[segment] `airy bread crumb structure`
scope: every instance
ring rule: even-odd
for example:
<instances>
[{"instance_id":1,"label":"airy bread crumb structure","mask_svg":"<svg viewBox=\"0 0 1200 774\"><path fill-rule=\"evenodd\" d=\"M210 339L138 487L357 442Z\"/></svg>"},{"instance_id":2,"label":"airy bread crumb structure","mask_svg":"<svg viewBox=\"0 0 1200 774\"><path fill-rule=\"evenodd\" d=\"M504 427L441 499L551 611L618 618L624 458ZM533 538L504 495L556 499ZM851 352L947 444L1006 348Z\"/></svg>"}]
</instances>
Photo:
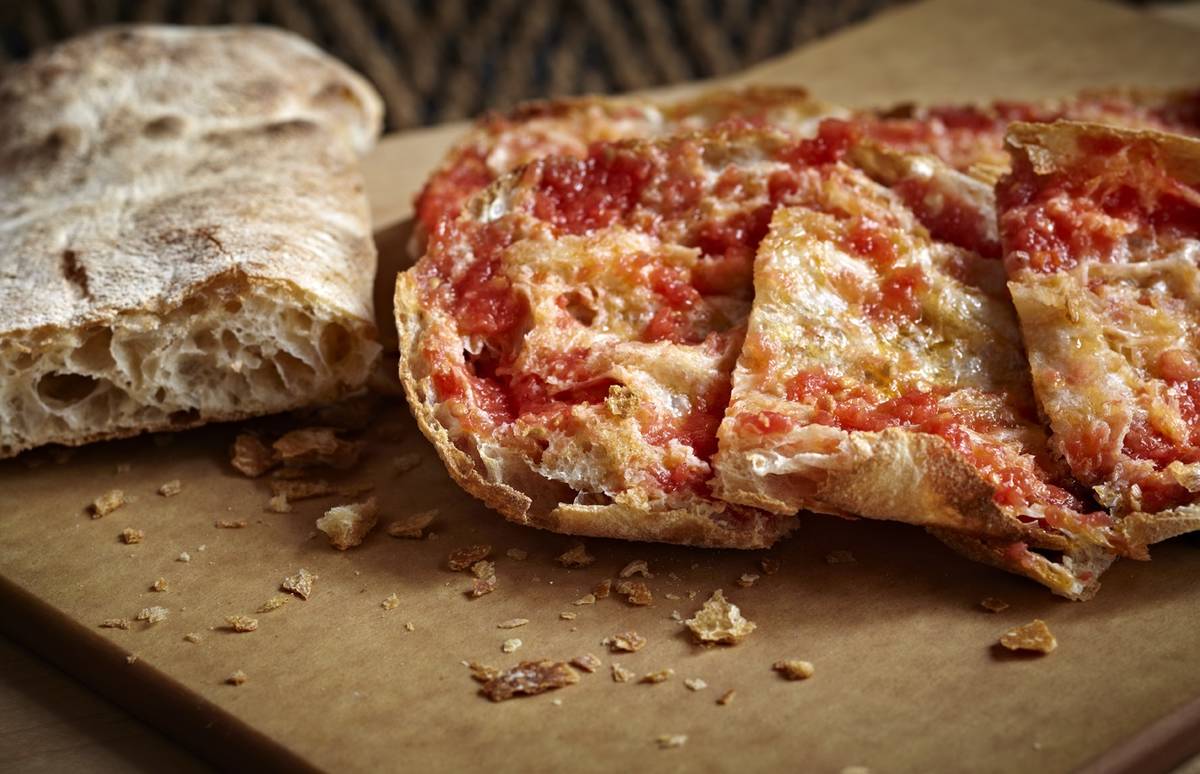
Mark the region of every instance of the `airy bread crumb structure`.
<instances>
[{"instance_id":1,"label":"airy bread crumb structure","mask_svg":"<svg viewBox=\"0 0 1200 774\"><path fill-rule=\"evenodd\" d=\"M738 606L727 601L721 589L717 589L697 612L689 619L684 622L691 631L697 641L703 643L736 644L756 629L756 625L743 617Z\"/></svg>"}]
</instances>

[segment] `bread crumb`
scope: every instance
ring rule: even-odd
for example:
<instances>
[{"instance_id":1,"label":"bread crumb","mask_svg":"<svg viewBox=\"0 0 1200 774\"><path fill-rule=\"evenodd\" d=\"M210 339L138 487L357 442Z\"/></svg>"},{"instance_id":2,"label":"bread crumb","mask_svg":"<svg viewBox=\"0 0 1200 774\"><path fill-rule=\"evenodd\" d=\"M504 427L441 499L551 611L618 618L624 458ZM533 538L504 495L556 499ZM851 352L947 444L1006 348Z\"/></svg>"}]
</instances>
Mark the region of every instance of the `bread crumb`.
<instances>
[{"instance_id":1,"label":"bread crumb","mask_svg":"<svg viewBox=\"0 0 1200 774\"><path fill-rule=\"evenodd\" d=\"M572 602L576 606L594 605L597 600L596 596L590 593Z\"/></svg>"},{"instance_id":2,"label":"bread crumb","mask_svg":"<svg viewBox=\"0 0 1200 774\"><path fill-rule=\"evenodd\" d=\"M835 550L827 554L825 559L828 564L840 564L855 563L856 559L850 551L846 550Z\"/></svg>"},{"instance_id":3,"label":"bread crumb","mask_svg":"<svg viewBox=\"0 0 1200 774\"><path fill-rule=\"evenodd\" d=\"M586 653L571 660L571 665L588 673L595 673L602 665L602 661L597 657L590 653Z\"/></svg>"},{"instance_id":4,"label":"bread crumb","mask_svg":"<svg viewBox=\"0 0 1200 774\"><path fill-rule=\"evenodd\" d=\"M724 706L732 703L736 695L736 690L732 689L729 689L718 698L716 702L719 705Z\"/></svg>"},{"instance_id":5,"label":"bread crumb","mask_svg":"<svg viewBox=\"0 0 1200 774\"><path fill-rule=\"evenodd\" d=\"M286 493L279 493L271 496L268 501L267 509L272 512L279 513L289 513L293 510Z\"/></svg>"},{"instance_id":6,"label":"bread crumb","mask_svg":"<svg viewBox=\"0 0 1200 774\"><path fill-rule=\"evenodd\" d=\"M420 539L424 536L424 532L439 514L439 509L432 509L416 513L401 521L392 521L387 528L387 532L391 537L406 539Z\"/></svg>"},{"instance_id":7,"label":"bread crumb","mask_svg":"<svg viewBox=\"0 0 1200 774\"><path fill-rule=\"evenodd\" d=\"M612 652L636 652L645 646L647 642L646 638L634 631L628 631L621 633L615 634L602 640L601 644L609 647Z\"/></svg>"},{"instance_id":8,"label":"bread crumb","mask_svg":"<svg viewBox=\"0 0 1200 774\"><path fill-rule=\"evenodd\" d=\"M596 600L607 598L610 594L612 586L612 579L605 579L594 586L592 593Z\"/></svg>"},{"instance_id":9,"label":"bread crumb","mask_svg":"<svg viewBox=\"0 0 1200 774\"><path fill-rule=\"evenodd\" d=\"M676 610L672 610L669 616L670 619L679 623L683 623L683 618L681 614Z\"/></svg>"},{"instance_id":10,"label":"bread crumb","mask_svg":"<svg viewBox=\"0 0 1200 774\"><path fill-rule=\"evenodd\" d=\"M186 551L182 551L179 555L176 560L178 562L187 563L191 561L191 555Z\"/></svg>"},{"instance_id":11,"label":"bread crumb","mask_svg":"<svg viewBox=\"0 0 1200 774\"><path fill-rule=\"evenodd\" d=\"M625 668L614 662L611 666L611 673L613 681L619 683L627 683L637 675L633 671Z\"/></svg>"},{"instance_id":12,"label":"bread crumb","mask_svg":"<svg viewBox=\"0 0 1200 774\"><path fill-rule=\"evenodd\" d=\"M807 679L814 674L814 666L808 661L794 659L778 660L773 664L772 668L777 672L789 680L802 680Z\"/></svg>"},{"instance_id":13,"label":"bread crumb","mask_svg":"<svg viewBox=\"0 0 1200 774\"><path fill-rule=\"evenodd\" d=\"M412 452L397 456L392 459L392 464L396 475L401 475L409 472L419 466L423 460L420 454Z\"/></svg>"},{"instance_id":14,"label":"bread crumb","mask_svg":"<svg viewBox=\"0 0 1200 774\"><path fill-rule=\"evenodd\" d=\"M458 549L450 553L447 561L449 569L453 571L461 571L466 570L479 561L487 558L492 553L492 546L484 544L477 544Z\"/></svg>"},{"instance_id":15,"label":"bread crumb","mask_svg":"<svg viewBox=\"0 0 1200 774\"><path fill-rule=\"evenodd\" d=\"M1045 622L1039 618L1028 623L1011 629L1003 634L999 641L1002 646L1010 650L1022 650L1047 654L1056 649L1057 645L1056 639Z\"/></svg>"},{"instance_id":16,"label":"bread crumb","mask_svg":"<svg viewBox=\"0 0 1200 774\"><path fill-rule=\"evenodd\" d=\"M708 686L705 680L701 678L689 678L684 680L684 685L689 689L693 691L698 691L706 689Z\"/></svg>"},{"instance_id":17,"label":"bread crumb","mask_svg":"<svg viewBox=\"0 0 1200 774\"><path fill-rule=\"evenodd\" d=\"M312 427L293 430L283 435L272 444L274 452L283 465L290 467L325 466L344 470L352 467L357 464L365 447L365 441L347 441L337 437L337 429L330 427Z\"/></svg>"},{"instance_id":18,"label":"bread crumb","mask_svg":"<svg viewBox=\"0 0 1200 774\"><path fill-rule=\"evenodd\" d=\"M742 616L738 607L726 600L721 589L717 589L697 612L685 622L697 641L707 643L736 644L756 629L756 625Z\"/></svg>"},{"instance_id":19,"label":"bread crumb","mask_svg":"<svg viewBox=\"0 0 1200 774\"><path fill-rule=\"evenodd\" d=\"M1007 602L993 597L987 597L979 603L981 607L993 613L999 613L1009 608L1010 606Z\"/></svg>"},{"instance_id":20,"label":"bread crumb","mask_svg":"<svg viewBox=\"0 0 1200 774\"><path fill-rule=\"evenodd\" d=\"M360 545L366 536L376 526L378 515L377 498L372 497L363 502L333 507L325 512L324 516L316 520L316 527L327 535L331 546L338 550L345 550Z\"/></svg>"},{"instance_id":21,"label":"bread crumb","mask_svg":"<svg viewBox=\"0 0 1200 774\"><path fill-rule=\"evenodd\" d=\"M556 698L551 701L551 702L554 706L559 707L560 707L564 704L563 703L562 699Z\"/></svg>"},{"instance_id":22,"label":"bread crumb","mask_svg":"<svg viewBox=\"0 0 1200 774\"><path fill-rule=\"evenodd\" d=\"M566 662L542 661L522 662L513 668L503 671L485 683L481 690L492 701L497 702L523 695L534 695L578 683L580 677Z\"/></svg>"},{"instance_id":23,"label":"bread crumb","mask_svg":"<svg viewBox=\"0 0 1200 774\"><path fill-rule=\"evenodd\" d=\"M561 612L559 615L560 619L565 620L575 620L578 614L571 612Z\"/></svg>"},{"instance_id":24,"label":"bread crumb","mask_svg":"<svg viewBox=\"0 0 1200 774\"><path fill-rule=\"evenodd\" d=\"M106 619L99 624L99 628L108 628L126 630L130 629L131 623L128 618L109 618L111 619Z\"/></svg>"},{"instance_id":25,"label":"bread crumb","mask_svg":"<svg viewBox=\"0 0 1200 774\"><path fill-rule=\"evenodd\" d=\"M642 683L655 684L667 681L674 675L674 670L670 668L666 668L643 675L639 682Z\"/></svg>"},{"instance_id":26,"label":"bread crumb","mask_svg":"<svg viewBox=\"0 0 1200 774\"><path fill-rule=\"evenodd\" d=\"M169 582L164 578L160 577L150 586L150 590L154 592L167 592L169 589Z\"/></svg>"},{"instance_id":27,"label":"bread crumb","mask_svg":"<svg viewBox=\"0 0 1200 774\"><path fill-rule=\"evenodd\" d=\"M291 502L337 494L344 497L355 497L373 489L372 484L346 483L335 485L323 479L303 480L272 480L269 485L273 496L282 496Z\"/></svg>"},{"instance_id":28,"label":"bread crumb","mask_svg":"<svg viewBox=\"0 0 1200 774\"><path fill-rule=\"evenodd\" d=\"M495 576L495 563L485 560L481 560L471 565L470 570L473 575L477 578L485 579L490 577Z\"/></svg>"},{"instance_id":29,"label":"bread crumb","mask_svg":"<svg viewBox=\"0 0 1200 774\"><path fill-rule=\"evenodd\" d=\"M136 654L130 654L126 656L126 660L127 664L131 665L137 662L140 657Z\"/></svg>"},{"instance_id":30,"label":"bread crumb","mask_svg":"<svg viewBox=\"0 0 1200 774\"><path fill-rule=\"evenodd\" d=\"M219 519L214 522L214 527L221 529L241 529L248 526L248 522L245 520L231 520Z\"/></svg>"},{"instance_id":31,"label":"bread crumb","mask_svg":"<svg viewBox=\"0 0 1200 774\"><path fill-rule=\"evenodd\" d=\"M495 678L500 674L500 669L474 661L464 661L460 662L470 670L472 679L482 683L485 683Z\"/></svg>"},{"instance_id":32,"label":"bread crumb","mask_svg":"<svg viewBox=\"0 0 1200 774\"><path fill-rule=\"evenodd\" d=\"M661 735L657 737L656 743L660 749L666 749L681 748L686 744L688 737L683 734L672 734L668 735Z\"/></svg>"},{"instance_id":33,"label":"bread crumb","mask_svg":"<svg viewBox=\"0 0 1200 774\"><path fill-rule=\"evenodd\" d=\"M629 578L636 574L640 574L643 578L653 578L653 576L649 571L647 562L644 560L635 560L628 563L619 573L619 578Z\"/></svg>"},{"instance_id":34,"label":"bread crumb","mask_svg":"<svg viewBox=\"0 0 1200 774\"><path fill-rule=\"evenodd\" d=\"M472 580L472 585L463 593L472 598L478 598L495 591L498 586L498 578L494 575L483 578L476 578Z\"/></svg>"},{"instance_id":35,"label":"bread crumb","mask_svg":"<svg viewBox=\"0 0 1200 774\"><path fill-rule=\"evenodd\" d=\"M260 605L255 612L260 614L273 611L287 604L290 597L282 594L278 594L273 596Z\"/></svg>"},{"instance_id":36,"label":"bread crumb","mask_svg":"<svg viewBox=\"0 0 1200 774\"><path fill-rule=\"evenodd\" d=\"M241 633L254 632L258 627L258 620L244 615L235 615L226 618L227 626L235 632Z\"/></svg>"},{"instance_id":37,"label":"bread crumb","mask_svg":"<svg viewBox=\"0 0 1200 774\"><path fill-rule=\"evenodd\" d=\"M248 433L240 433L235 439L230 454L230 462L233 467L247 477L254 478L260 477L273 468L278 464L273 452L265 446L258 437Z\"/></svg>"},{"instance_id":38,"label":"bread crumb","mask_svg":"<svg viewBox=\"0 0 1200 774\"><path fill-rule=\"evenodd\" d=\"M206 549L206 544L202 544L198 546L197 550L200 552L204 552Z\"/></svg>"},{"instance_id":39,"label":"bread crumb","mask_svg":"<svg viewBox=\"0 0 1200 774\"><path fill-rule=\"evenodd\" d=\"M636 606L648 606L652 604L653 598L652 593L645 583L641 581L633 581L625 580L619 582L616 587L617 593L625 596L628 604Z\"/></svg>"},{"instance_id":40,"label":"bread crumb","mask_svg":"<svg viewBox=\"0 0 1200 774\"><path fill-rule=\"evenodd\" d=\"M694 599L698 596L698 592L694 590L689 590L687 593L687 598L690 600Z\"/></svg>"},{"instance_id":41,"label":"bread crumb","mask_svg":"<svg viewBox=\"0 0 1200 774\"><path fill-rule=\"evenodd\" d=\"M513 618L501 622L497 624L497 628L504 629L509 629L518 628L526 625L529 623L529 619L525 618Z\"/></svg>"},{"instance_id":42,"label":"bread crumb","mask_svg":"<svg viewBox=\"0 0 1200 774\"><path fill-rule=\"evenodd\" d=\"M759 560L759 565L764 575L775 575L780 569L781 565L781 561L775 558L769 557L764 557Z\"/></svg>"},{"instance_id":43,"label":"bread crumb","mask_svg":"<svg viewBox=\"0 0 1200 774\"><path fill-rule=\"evenodd\" d=\"M247 682L248 678L245 672L239 669L233 672L226 680L227 683L234 686L240 686Z\"/></svg>"},{"instance_id":44,"label":"bread crumb","mask_svg":"<svg viewBox=\"0 0 1200 774\"><path fill-rule=\"evenodd\" d=\"M506 556L517 561L524 561L528 556L528 552L519 548L509 548L506 552Z\"/></svg>"},{"instance_id":45,"label":"bread crumb","mask_svg":"<svg viewBox=\"0 0 1200 774\"><path fill-rule=\"evenodd\" d=\"M574 546L556 558L556 561L566 568L581 568L589 566L595 561L595 557L587 553L586 548L583 543L576 543Z\"/></svg>"},{"instance_id":46,"label":"bread crumb","mask_svg":"<svg viewBox=\"0 0 1200 774\"><path fill-rule=\"evenodd\" d=\"M519 638L511 638L506 640L502 643L501 648L504 653L513 653L521 647L523 643Z\"/></svg>"},{"instance_id":47,"label":"bread crumb","mask_svg":"<svg viewBox=\"0 0 1200 774\"><path fill-rule=\"evenodd\" d=\"M164 497L172 497L181 493L182 489L182 482L178 479L173 479L162 484L158 490L158 494Z\"/></svg>"},{"instance_id":48,"label":"bread crumb","mask_svg":"<svg viewBox=\"0 0 1200 774\"><path fill-rule=\"evenodd\" d=\"M189 632L183 636L183 640L187 642L195 644L201 642L202 638L200 634L193 632Z\"/></svg>"},{"instance_id":49,"label":"bread crumb","mask_svg":"<svg viewBox=\"0 0 1200 774\"><path fill-rule=\"evenodd\" d=\"M679 601L683 598L679 595L674 593L668 592L663 596L667 599L673 601Z\"/></svg>"},{"instance_id":50,"label":"bread crumb","mask_svg":"<svg viewBox=\"0 0 1200 774\"><path fill-rule=\"evenodd\" d=\"M313 582L320 578L319 576L301 567L295 575L284 578L281 583L281 590L291 593L305 600L309 598L313 592Z\"/></svg>"},{"instance_id":51,"label":"bread crumb","mask_svg":"<svg viewBox=\"0 0 1200 774\"><path fill-rule=\"evenodd\" d=\"M743 573L736 581L737 585L746 588L752 587L760 578L759 574L749 573Z\"/></svg>"},{"instance_id":52,"label":"bread crumb","mask_svg":"<svg viewBox=\"0 0 1200 774\"><path fill-rule=\"evenodd\" d=\"M400 605L400 600L397 594L393 592L380 603L382 608L387 611L396 609Z\"/></svg>"},{"instance_id":53,"label":"bread crumb","mask_svg":"<svg viewBox=\"0 0 1200 774\"><path fill-rule=\"evenodd\" d=\"M404 624L404 627L407 631L412 632L416 630L415 624L411 621L409 621Z\"/></svg>"},{"instance_id":54,"label":"bread crumb","mask_svg":"<svg viewBox=\"0 0 1200 774\"><path fill-rule=\"evenodd\" d=\"M135 544L143 542L144 538L144 531L132 528L125 528L121 534L122 541L126 544Z\"/></svg>"},{"instance_id":55,"label":"bread crumb","mask_svg":"<svg viewBox=\"0 0 1200 774\"><path fill-rule=\"evenodd\" d=\"M98 519L111 513L125 505L127 501L124 492L119 489L113 489L95 498L90 507L91 513L93 519Z\"/></svg>"},{"instance_id":56,"label":"bread crumb","mask_svg":"<svg viewBox=\"0 0 1200 774\"><path fill-rule=\"evenodd\" d=\"M145 622L149 624L156 624L166 619L169 612L166 608L159 606L153 606L142 609L136 616L136 620Z\"/></svg>"}]
</instances>

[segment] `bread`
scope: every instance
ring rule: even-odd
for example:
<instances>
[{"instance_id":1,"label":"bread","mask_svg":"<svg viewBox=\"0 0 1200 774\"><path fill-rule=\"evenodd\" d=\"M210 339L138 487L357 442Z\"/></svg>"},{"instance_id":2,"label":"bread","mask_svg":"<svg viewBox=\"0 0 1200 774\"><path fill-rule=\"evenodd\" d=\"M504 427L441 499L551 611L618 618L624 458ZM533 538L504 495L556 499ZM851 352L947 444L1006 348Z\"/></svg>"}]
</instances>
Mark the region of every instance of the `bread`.
<instances>
[{"instance_id":1,"label":"bread","mask_svg":"<svg viewBox=\"0 0 1200 774\"><path fill-rule=\"evenodd\" d=\"M753 243L765 233L766 217L779 201L805 196L822 182L819 170L802 160L816 150L784 134L731 128L658 141L620 143L596 149L587 159L544 158L502 178L470 202L461 217L440 226L425 256L398 280L396 302L401 377L418 422L460 484L514 521L570 533L717 546L766 546L793 527L794 519L722 502L708 495L709 464L749 306Z\"/></svg>"},{"instance_id":2,"label":"bread","mask_svg":"<svg viewBox=\"0 0 1200 774\"><path fill-rule=\"evenodd\" d=\"M1113 550L1120 538L1086 514L1087 506L1070 492L1068 478L1047 459L1046 434L1037 422L1027 366L998 262L934 239L897 194L872 182L856 169L845 169L824 195L801 207L779 209L755 259L755 303L734 377L732 399L720 429L714 492L721 499L786 515L806 509L835 514L897 520L937 529L955 547L996 563L1011 560L1012 567L1075 599L1092 593L1097 572L1081 578L1071 568L1096 565L1091 555ZM943 192L957 173L947 171L927 176ZM1028 547L1064 553L1066 560L1054 564Z\"/></svg>"},{"instance_id":3,"label":"bread","mask_svg":"<svg viewBox=\"0 0 1200 774\"><path fill-rule=\"evenodd\" d=\"M264 28L107 28L40 53L0 74L0 457L46 443L73 444L267 413L336 398L362 385L377 354L371 300L375 255L358 158L371 148L380 128L381 101L366 82L298 37Z\"/></svg>"}]
</instances>

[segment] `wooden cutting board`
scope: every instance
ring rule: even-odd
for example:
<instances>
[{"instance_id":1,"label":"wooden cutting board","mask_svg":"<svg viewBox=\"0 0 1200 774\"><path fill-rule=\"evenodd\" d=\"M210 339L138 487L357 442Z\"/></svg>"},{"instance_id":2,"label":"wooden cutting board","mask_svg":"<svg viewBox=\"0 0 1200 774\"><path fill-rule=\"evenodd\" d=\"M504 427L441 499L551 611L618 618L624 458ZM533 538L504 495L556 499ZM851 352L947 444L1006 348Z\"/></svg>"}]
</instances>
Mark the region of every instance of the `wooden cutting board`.
<instances>
[{"instance_id":1,"label":"wooden cutting board","mask_svg":"<svg viewBox=\"0 0 1200 774\"><path fill-rule=\"evenodd\" d=\"M612 770L649 766L705 771L794 769L831 772L862 765L874 771L1067 771L1090 763L1095 771L1163 770L1196 750L1200 735L1200 659L1199 541L1185 538L1157 548L1153 563L1120 562L1092 603L1068 603L1027 582L959 559L919 531L900 525L809 517L794 537L770 552L746 553L587 540L595 565L570 571L552 562L572 540L507 524L452 486L429 447L398 404L377 419L366 464L352 477L374 484L385 521L427 508L439 508L434 540L395 540L379 530L360 547L341 554L313 536L313 520L335 500L301 502L290 515L266 512L266 483L241 478L228 467L226 449L237 428L214 427L177 436L166 445L148 438L88 447L61 464L39 453L0 465L0 627L215 762L244 767L357 770L399 769ZM1200 50L1193 32L1118 7L1081 0L992 3L934 0L887 14L734 79L741 82L800 83L824 99L852 104L1055 94L1112 83L1171 87L1200 81ZM403 264L410 197L457 130L442 128L387 138L366 165L382 257L379 298L386 301L394 270ZM602 656L607 668L560 692L495 705L481 698L460 660L506 666L524 658L568 658L589 651ZM703 649L692 645L670 613L690 614L714 588L722 588L760 628L737 648ZM572 602L634 558L650 562L655 605L635 609L614 598L582 607ZM467 579L444 568L448 551L475 542L494 546L501 587L475 602L462 595ZM241 635L221 628L226 616L252 612L299 566L320 574L313 597L261 615L259 630ZM1059 637L1060 649L1045 658L1015 658L992 648L1001 631L1035 617L1046 619ZM662 685L615 684L606 671L613 659L640 674L670 667L676 676ZM130 617L151 604L171 609L166 621L125 631L97 628L105 618ZM118 486L137 500L103 519L89 519L84 507L97 495ZM613 656L600 646L601 638L632 628L650 640L639 653ZM780 657L814 662L817 675L801 684L780 680L769 668ZM746 589L733 582L769 554L783 569ZM391 460L409 451L424 458L417 470L397 476ZM145 542L128 547L117 539L125 526L144 530ZM170 478L183 481L184 493L168 500L155 491ZM977 607L985 595L1011 603L1000 615ZM657 749L662 734L687 734L683 748ZM825 558L836 549L852 552L855 562L831 564ZM218 519L245 519L245 529L217 529ZM224 680L240 668L250 679L236 688ZM518 616L530 623L512 631L495 625ZM499 650L510 636L524 641L514 655ZM165 594L148 590L159 576L171 582ZM693 676L709 685L693 693L682 682ZM729 688L738 693L727 707L714 701ZM511 547L529 552L522 562L503 555ZM379 604L394 592L401 604L391 611Z\"/></svg>"}]
</instances>

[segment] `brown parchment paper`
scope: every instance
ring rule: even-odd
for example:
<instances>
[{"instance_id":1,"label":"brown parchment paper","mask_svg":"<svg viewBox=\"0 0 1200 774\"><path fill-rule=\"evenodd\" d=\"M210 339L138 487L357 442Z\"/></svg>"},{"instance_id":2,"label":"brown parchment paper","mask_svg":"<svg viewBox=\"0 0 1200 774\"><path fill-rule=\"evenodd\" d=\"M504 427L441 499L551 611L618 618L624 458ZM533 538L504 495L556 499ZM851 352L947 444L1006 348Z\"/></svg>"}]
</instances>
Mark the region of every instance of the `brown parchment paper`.
<instances>
[{"instance_id":1,"label":"brown parchment paper","mask_svg":"<svg viewBox=\"0 0 1200 774\"><path fill-rule=\"evenodd\" d=\"M957 558L922 532L900 525L808 517L794 537L769 552L718 551L590 540L593 566L569 571L552 561L573 539L509 525L455 488L398 401L375 421L366 461L350 478L374 484L382 525L359 548L337 553L314 533L313 521L339 497L298 503L290 515L266 512L267 483L243 478L228 467L226 450L238 428L224 425L179 435L166 446L147 438L85 447L61 465L39 452L0 465L0 598L3 627L212 758L226 763L355 771L492 769L505 771L738 770L839 771L854 764L875 771L1072 771L1200 694L1200 543L1187 537L1156 548L1153 563L1119 562L1091 603L1066 603L1031 583ZM1060 93L1091 85L1173 86L1200 81L1200 49L1194 32L1098 2L935 0L885 15L745 75L741 80L802 83L826 99L852 104ZM410 198L455 132L451 127L387 138L366 167L382 255L381 299L403 257ZM568 659L587 651L602 656L605 669L564 690L495 705L478 695L461 659L504 667L529 658ZM760 628L736 648L697 648L670 614L691 614L714 588L722 588ZM572 602L635 558L649 561L654 605L635 609L614 596L588 607ZM469 577L444 569L449 551L474 542L493 545L500 588L477 601L463 596ZM1049 657L1014 657L992 647L1003 630L1037 617L1047 620L1061 643ZM320 575L313 598L256 615L284 577L302 566ZM434 540L397 540L384 533L386 522L427 508L439 508ZM96 628L104 618L133 616L151 604L170 608L168 620L123 631ZM640 674L670 667L676 676L657 685L613 683L607 669L614 660ZM84 510L96 495L116 486L137 500L99 520ZM600 639L633 628L650 641L636 654L608 654ZM807 682L786 682L770 669L781 658L809 659L817 671ZM782 570L745 589L733 582L766 555L781 560ZM234 614L255 614L258 631L239 635L221 627ZM425 460L415 471L396 476L391 459L412 450ZM663 734L687 734L683 748L659 750L654 740ZM145 542L126 546L117 537L125 526L145 530ZM171 499L155 494L162 482L178 478L184 491ZM1012 604L998 615L977 606L986 595ZM825 558L834 550L851 551L855 562L831 564ZM215 529L217 519L246 519L245 529ZM524 641L514 655L499 650L510 636ZM495 624L519 616L530 623L504 631ZM224 681L239 668L249 680L237 688ZM682 682L695 676L709 688L693 693ZM505 557L508 547L529 551L524 562ZM159 576L169 580L170 592L148 590ZM715 702L729 688L738 692L728 707ZM379 604L394 592L401 603L392 611Z\"/></svg>"}]
</instances>

